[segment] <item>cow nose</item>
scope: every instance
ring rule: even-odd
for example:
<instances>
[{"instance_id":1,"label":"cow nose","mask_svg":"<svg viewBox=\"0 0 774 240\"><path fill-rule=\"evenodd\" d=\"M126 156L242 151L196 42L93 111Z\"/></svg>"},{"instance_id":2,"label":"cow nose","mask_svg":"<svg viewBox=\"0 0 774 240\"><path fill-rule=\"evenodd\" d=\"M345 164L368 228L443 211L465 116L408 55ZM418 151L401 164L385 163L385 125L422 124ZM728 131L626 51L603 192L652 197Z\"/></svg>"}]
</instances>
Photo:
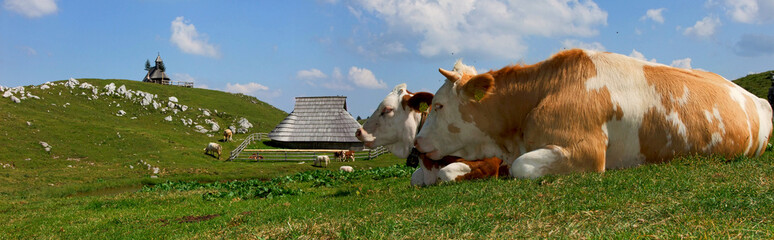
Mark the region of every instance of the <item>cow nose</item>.
<instances>
[{"instance_id":1,"label":"cow nose","mask_svg":"<svg viewBox=\"0 0 774 240\"><path fill-rule=\"evenodd\" d=\"M363 128L359 128L359 130L358 128L355 134L356 137L359 137L363 135L362 131L363 132L364 131Z\"/></svg>"}]
</instances>

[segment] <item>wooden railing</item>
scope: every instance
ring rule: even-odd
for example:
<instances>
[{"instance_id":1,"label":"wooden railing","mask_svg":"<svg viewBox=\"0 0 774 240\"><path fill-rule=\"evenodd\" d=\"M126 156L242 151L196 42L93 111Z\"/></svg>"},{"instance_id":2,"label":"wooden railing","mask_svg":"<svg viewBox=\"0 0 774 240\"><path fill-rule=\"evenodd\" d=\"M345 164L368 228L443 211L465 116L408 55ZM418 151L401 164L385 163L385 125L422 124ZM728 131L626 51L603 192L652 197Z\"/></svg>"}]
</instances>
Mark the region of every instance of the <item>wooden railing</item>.
<instances>
[{"instance_id":1,"label":"wooden railing","mask_svg":"<svg viewBox=\"0 0 774 240\"><path fill-rule=\"evenodd\" d=\"M232 151L230 156L227 161L239 160L254 161L313 161L318 156L327 155L332 161L336 161L333 154L342 150L318 149L246 149L246 147L256 141L263 141L263 139L268 138L268 133L254 133L249 135L239 146ZM354 155L355 160L369 160L389 152L383 147L379 147L374 149L367 149L363 151L356 151Z\"/></svg>"}]
</instances>

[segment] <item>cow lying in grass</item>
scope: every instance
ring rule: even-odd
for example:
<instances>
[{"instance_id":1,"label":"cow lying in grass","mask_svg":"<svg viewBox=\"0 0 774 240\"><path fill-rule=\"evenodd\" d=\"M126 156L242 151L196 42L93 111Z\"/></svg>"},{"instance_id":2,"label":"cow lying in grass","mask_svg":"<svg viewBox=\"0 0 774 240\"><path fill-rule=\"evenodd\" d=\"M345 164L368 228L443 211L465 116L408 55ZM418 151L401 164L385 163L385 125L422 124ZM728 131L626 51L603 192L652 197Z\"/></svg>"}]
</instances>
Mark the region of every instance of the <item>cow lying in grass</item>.
<instances>
[{"instance_id":1,"label":"cow lying in grass","mask_svg":"<svg viewBox=\"0 0 774 240\"><path fill-rule=\"evenodd\" d=\"M542 62L531 65L515 65L473 76L467 76L453 71L439 70L447 79L432 99L432 108L423 127L416 137L417 149L433 159L441 159L450 154L469 158L498 157L506 159L512 177L533 178L549 174L562 174L576 172L601 172L611 169L634 167L642 164L666 162L680 156L702 155L739 156L760 156L764 151L772 131L772 109L768 103L719 75L701 70L681 69L639 60L619 54L575 49L561 52Z\"/></svg>"},{"instance_id":2,"label":"cow lying in grass","mask_svg":"<svg viewBox=\"0 0 774 240\"><path fill-rule=\"evenodd\" d=\"M321 156L316 156L316 158L314 160L313 166L323 167L327 167L329 165L329 161L330 161L329 157L325 155Z\"/></svg>"},{"instance_id":3,"label":"cow lying in grass","mask_svg":"<svg viewBox=\"0 0 774 240\"><path fill-rule=\"evenodd\" d=\"M210 142L204 150L206 155L207 154L212 155L214 158L215 154L216 152L217 154L217 158L219 159L221 158L222 148L220 144Z\"/></svg>"},{"instance_id":4,"label":"cow lying in grass","mask_svg":"<svg viewBox=\"0 0 774 240\"><path fill-rule=\"evenodd\" d=\"M427 110L422 108L422 103L426 104L432 100L433 95L429 93L413 93L406 91L406 84L400 84L385 98L365 124L356 133L357 138L364 142L367 147L372 148L378 146L384 146L396 156L402 158L408 157L414 143L414 138L420 124L422 112ZM422 186L436 184L438 180L442 182L497 177L502 173L507 173L507 168L501 167L502 161L498 158L490 158L477 161L470 161L457 157L447 156L437 161L432 160L421 154L420 168L412 174L411 185ZM459 60L455 65L455 70L467 74L475 74L475 68L464 65Z\"/></svg>"}]
</instances>

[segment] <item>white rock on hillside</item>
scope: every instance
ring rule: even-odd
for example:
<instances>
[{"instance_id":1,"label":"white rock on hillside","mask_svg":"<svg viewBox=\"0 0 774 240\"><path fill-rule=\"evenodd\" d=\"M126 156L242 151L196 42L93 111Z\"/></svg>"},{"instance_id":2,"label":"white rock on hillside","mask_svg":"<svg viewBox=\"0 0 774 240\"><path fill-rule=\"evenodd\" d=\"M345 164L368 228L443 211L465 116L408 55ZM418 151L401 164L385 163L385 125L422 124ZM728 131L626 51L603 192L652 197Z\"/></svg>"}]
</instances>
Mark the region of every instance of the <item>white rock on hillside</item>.
<instances>
[{"instance_id":1,"label":"white rock on hillside","mask_svg":"<svg viewBox=\"0 0 774 240\"><path fill-rule=\"evenodd\" d=\"M205 119L205 123L211 125L211 131L216 132L218 132L220 129L219 125L215 122L209 119Z\"/></svg>"},{"instance_id":2,"label":"white rock on hillside","mask_svg":"<svg viewBox=\"0 0 774 240\"><path fill-rule=\"evenodd\" d=\"M195 131L202 133L206 133L209 131L203 127L204 126L199 125L195 125Z\"/></svg>"},{"instance_id":3,"label":"white rock on hillside","mask_svg":"<svg viewBox=\"0 0 774 240\"><path fill-rule=\"evenodd\" d=\"M167 121L172 121L172 116L168 116L163 119Z\"/></svg>"},{"instance_id":4,"label":"white rock on hillside","mask_svg":"<svg viewBox=\"0 0 774 240\"><path fill-rule=\"evenodd\" d=\"M41 91L42 90L45 90L50 88L50 86L46 84L44 84L40 86Z\"/></svg>"},{"instance_id":5,"label":"white rock on hillside","mask_svg":"<svg viewBox=\"0 0 774 240\"><path fill-rule=\"evenodd\" d=\"M189 107L185 105L177 105L179 106L181 111L186 111Z\"/></svg>"},{"instance_id":6,"label":"white rock on hillside","mask_svg":"<svg viewBox=\"0 0 774 240\"><path fill-rule=\"evenodd\" d=\"M51 150L52 146L51 147L48 143L41 141L38 143L41 144L42 147L44 147L45 151L49 152Z\"/></svg>"},{"instance_id":7,"label":"white rock on hillside","mask_svg":"<svg viewBox=\"0 0 774 240\"><path fill-rule=\"evenodd\" d=\"M246 118L242 117L238 122L238 123L240 127L241 128L237 129L236 133L240 133L241 134L246 133L250 130L249 129L253 127L253 126Z\"/></svg>"},{"instance_id":8,"label":"white rock on hillside","mask_svg":"<svg viewBox=\"0 0 774 240\"><path fill-rule=\"evenodd\" d=\"M123 110L119 110L117 114L115 115L119 116L123 116L127 113Z\"/></svg>"},{"instance_id":9,"label":"white rock on hillside","mask_svg":"<svg viewBox=\"0 0 774 240\"><path fill-rule=\"evenodd\" d=\"M93 88L93 84L92 86L91 84L87 82L84 82L80 84L79 87L79 88L84 89L89 89Z\"/></svg>"},{"instance_id":10,"label":"white rock on hillside","mask_svg":"<svg viewBox=\"0 0 774 240\"><path fill-rule=\"evenodd\" d=\"M168 98L170 102L172 102L177 103L178 101L179 100L175 97L173 96Z\"/></svg>"},{"instance_id":11,"label":"white rock on hillside","mask_svg":"<svg viewBox=\"0 0 774 240\"><path fill-rule=\"evenodd\" d=\"M206 110L203 110L203 115L205 116L209 116L207 117L211 116L210 112Z\"/></svg>"},{"instance_id":12,"label":"white rock on hillside","mask_svg":"<svg viewBox=\"0 0 774 240\"><path fill-rule=\"evenodd\" d=\"M13 93L9 90L7 91L5 91L3 95L4 98L7 98L13 96Z\"/></svg>"},{"instance_id":13,"label":"white rock on hillside","mask_svg":"<svg viewBox=\"0 0 774 240\"><path fill-rule=\"evenodd\" d=\"M73 89L77 86L79 86L79 81L73 78L71 78L63 85L72 89Z\"/></svg>"},{"instance_id":14,"label":"white rock on hillside","mask_svg":"<svg viewBox=\"0 0 774 240\"><path fill-rule=\"evenodd\" d=\"M14 96L12 96L10 97L12 101L16 103L20 103L21 101L20 99Z\"/></svg>"},{"instance_id":15,"label":"white rock on hillside","mask_svg":"<svg viewBox=\"0 0 774 240\"><path fill-rule=\"evenodd\" d=\"M40 97L30 94L32 93L27 92L27 97L31 98L40 99Z\"/></svg>"},{"instance_id":16,"label":"white rock on hillside","mask_svg":"<svg viewBox=\"0 0 774 240\"><path fill-rule=\"evenodd\" d=\"M116 88L115 84L111 82L111 83L105 86L104 88L105 90L107 95L111 95L115 93Z\"/></svg>"}]
</instances>

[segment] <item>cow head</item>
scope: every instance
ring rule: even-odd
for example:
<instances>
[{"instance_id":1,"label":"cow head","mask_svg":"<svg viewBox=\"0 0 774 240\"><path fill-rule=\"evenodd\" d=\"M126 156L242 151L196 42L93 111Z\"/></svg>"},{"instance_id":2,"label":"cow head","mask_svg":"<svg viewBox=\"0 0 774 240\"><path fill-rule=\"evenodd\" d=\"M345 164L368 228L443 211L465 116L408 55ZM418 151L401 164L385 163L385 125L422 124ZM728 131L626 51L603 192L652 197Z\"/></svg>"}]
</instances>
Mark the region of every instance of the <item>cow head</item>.
<instances>
[{"instance_id":1,"label":"cow head","mask_svg":"<svg viewBox=\"0 0 774 240\"><path fill-rule=\"evenodd\" d=\"M404 158L408 156L412 147L421 116L419 112L412 110L408 105L408 101L413 94L407 91L406 84L398 84L385 98L361 128L357 130L356 137L368 147L385 146L394 154L399 157Z\"/></svg>"},{"instance_id":2,"label":"cow head","mask_svg":"<svg viewBox=\"0 0 774 240\"><path fill-rule=\"evenodd\" d=\"M432 101L431 110L422 129L417 136L416 145L419 151L426 153L431 158L437 160L444 156L451 155L471 159L478 159L482 151L490 151L497 148L493 140L476 126L473 121L473 113L460 110L469 104L476 104L486 100L492 93L494 86L494 77L489 73L477 75L439 69L441 73L447 80L436 93Z\"/></svg>"}]
</instances>

